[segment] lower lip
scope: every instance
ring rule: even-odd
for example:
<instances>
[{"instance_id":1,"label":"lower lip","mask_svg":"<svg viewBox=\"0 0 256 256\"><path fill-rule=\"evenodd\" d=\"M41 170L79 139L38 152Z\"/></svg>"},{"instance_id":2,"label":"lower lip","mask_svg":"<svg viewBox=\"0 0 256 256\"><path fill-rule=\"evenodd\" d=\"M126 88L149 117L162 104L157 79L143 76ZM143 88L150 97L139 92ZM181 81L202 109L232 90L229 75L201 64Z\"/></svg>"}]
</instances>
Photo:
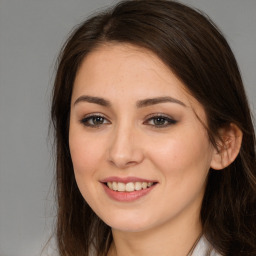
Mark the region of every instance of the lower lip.
<instances>
[{"instance_id":1,"label":"lower lip","mask_svg":"<svg viewBox=\"0 0 256 256\"><path fill-rule=\"evenodd\" d=\"M111 199L122 202L131 202L137 200L142 197L146 195L151 192L151 190L156 186L154 185L148 188L136 191L130 192L122 192L114 191L109 188L104 183L103 185L104 189L107 194Z\"/></svg>"}]
</instances>

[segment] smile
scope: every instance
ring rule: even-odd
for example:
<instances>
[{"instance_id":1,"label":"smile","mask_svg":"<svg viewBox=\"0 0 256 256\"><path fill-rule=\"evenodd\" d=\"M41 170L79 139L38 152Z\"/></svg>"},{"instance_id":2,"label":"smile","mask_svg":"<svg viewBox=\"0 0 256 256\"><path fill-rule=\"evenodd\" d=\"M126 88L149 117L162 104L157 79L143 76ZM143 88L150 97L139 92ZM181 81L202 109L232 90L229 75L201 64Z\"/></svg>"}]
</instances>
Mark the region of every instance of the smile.
<instances>
[{"instance_id":1,"label":"smile","mask_svg":"<svg viewBox=\"0 0 256 256\"><path fill-rule=\"evenodd\" d=\"M112 199L116 201L123 202L130 202L135 201L138 199L147 195L155 188L158 183L158 181L154 180L147 180L142 178L134 177L127 177L123 178L119 177L109 177L105 179L100 181L103 186L104 190L108 196Z\"/></svg>"},{"instance_id":2,"label":"smile","mask_svg":"<svg viewBox=\"0 0 256 256\"><path fill-rule=\"evenodd\" d=\"M114 190L112 191L125 192L131 192L138 191L149 188L149 187L153 186L154 183L152 182L138 182L140 181L135 182L131 182L125 183L121 182L117 182L113 181L115 182L108 182L106 183L109 189Z\"/></svg>"}]
</instances>

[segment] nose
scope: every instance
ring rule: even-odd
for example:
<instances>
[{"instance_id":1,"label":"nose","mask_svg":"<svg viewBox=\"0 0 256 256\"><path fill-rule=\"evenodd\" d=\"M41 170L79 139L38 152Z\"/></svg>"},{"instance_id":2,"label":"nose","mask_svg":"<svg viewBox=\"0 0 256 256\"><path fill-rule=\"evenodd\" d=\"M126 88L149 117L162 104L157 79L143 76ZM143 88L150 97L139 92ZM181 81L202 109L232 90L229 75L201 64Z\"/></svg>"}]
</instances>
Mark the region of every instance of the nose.
<instances>
[{"instance_id":1,"label":"nose","mask_svg":"<svg viewBox=\"0 0 256 256\"><path fill-rule=\"evenodd\" d=\"M143 149L142 145L141 144L141 139L139 133L130 127L128 128L121 127L116 129L113 133L112 139L110 144L109 149L108 159L111 164L121 169L124 169L128 167L136 165L142 162L144 158Z\"/></svg>"}]
</instances>

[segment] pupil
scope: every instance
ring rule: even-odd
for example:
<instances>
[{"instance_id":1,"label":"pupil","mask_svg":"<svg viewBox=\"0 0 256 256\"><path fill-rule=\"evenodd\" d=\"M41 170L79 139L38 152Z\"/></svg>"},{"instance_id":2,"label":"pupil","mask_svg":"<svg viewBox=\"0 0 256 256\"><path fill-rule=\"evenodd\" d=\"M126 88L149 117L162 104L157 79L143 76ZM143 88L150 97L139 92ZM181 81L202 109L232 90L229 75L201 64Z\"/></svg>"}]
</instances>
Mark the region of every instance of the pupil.
<instances>
[{"instance_id":1,"label":"pupil","mask_svg":"<svg viewBox=\"0 0 256 256\"><path fill-rule=\"evenodd\" d=\"M154 121L155 124L158 125L163 125L165 123L165 119L160 117L158 119L157 117Z\"/></svg>"},{"instance_id":2,"label":"pupil","mask_svg":"<svg viewBox=\"0 0 256 256\"><path fill-rule=\"evenodd\" d=\"M102 124L103 122L103 118L101 117L94 117L94 121L93 119L94 123L95 124Z\"/></svg>"}]
</instances>

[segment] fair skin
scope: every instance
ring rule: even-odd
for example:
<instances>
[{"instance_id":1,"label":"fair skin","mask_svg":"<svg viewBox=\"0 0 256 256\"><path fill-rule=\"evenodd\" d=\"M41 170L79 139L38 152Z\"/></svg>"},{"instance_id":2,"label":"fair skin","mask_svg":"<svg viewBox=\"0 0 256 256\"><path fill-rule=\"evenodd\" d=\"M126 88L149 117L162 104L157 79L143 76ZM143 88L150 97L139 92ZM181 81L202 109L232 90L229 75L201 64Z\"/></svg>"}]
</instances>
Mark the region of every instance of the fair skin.
<instances>
[{"instance_id":1,"label":"fair skin","mask_svg":"<svg viewBox=\"0 0 256 256\"><path fill-rule=\"evenodd\" d=\"M89 54L84 60L77 74L74 85L71 103L69 141L71 155L77 184L84 198L94 211L107 225L111 226L114 240L108 256L124 256L131 255L138 256L169 255L182 256L187 255L202 231L200 220L200 210L208 172L210 167L222 168L216 151L210 142L206 131L198 117L206 124L206 118L203 107L188 93L183 83L151 52L128 44L110 44L101 46ZM142 189L143 182L149 187Z\"/></svg>"}]
</instances>

